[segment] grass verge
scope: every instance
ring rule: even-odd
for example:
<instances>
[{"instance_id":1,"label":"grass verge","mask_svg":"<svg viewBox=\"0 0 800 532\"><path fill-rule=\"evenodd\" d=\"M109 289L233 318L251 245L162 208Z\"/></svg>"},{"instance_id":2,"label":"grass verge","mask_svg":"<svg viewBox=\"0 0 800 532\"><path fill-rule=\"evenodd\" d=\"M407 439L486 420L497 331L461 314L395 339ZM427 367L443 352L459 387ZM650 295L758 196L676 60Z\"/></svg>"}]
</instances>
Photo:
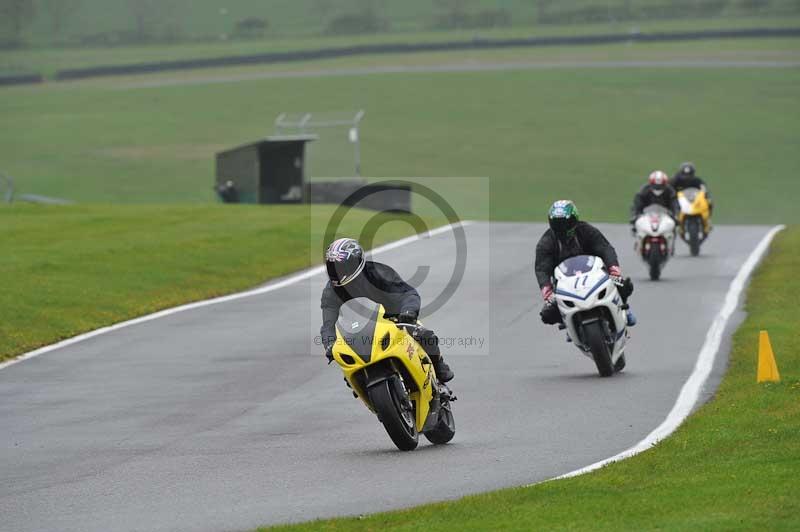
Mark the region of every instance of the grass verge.
<instances>
[{"instance_id":1,"label":"grass verge","mask_svg":"<svg viewBox=\"0 0 800 532\"><path fill-rule=\"evenodd\" d=\"M186 206L79 206L55 207L16 205L0 211L0 361L87 331L191 301L200 300L252 287L269 279L307 267L321 254L311 251L333 209L328 207ZM411 227L396 215L381 215L376 244L409 235ZM343 221L340 232L356 234L375 213L353 210Z\"/></svg>"},{"instance_id":2,"label":"grass verge","mask_svg":"<svg viewBox=\"0 0 800 532\"><path fill-rule=\"evenodd\" d=\"M756 272L748 290L746 308L749 316L735 334L729 368L713 400L695 412L677 432L654 449L585 476L474 496L455 501L358 518L338 519L270 529L285 531L320 530L619 530L800 530L800 498L796 487L800 473L800 353L800 314L796 297L800 287L800 227L795 226L777 235L769 255ZM758 385L755 381L758 330L769 330L783 382Z\"/></svg>"},{"instance_id":3,"label":"grass verge","mask_svg":"<svg viewBox=\"0 0 800 532\"><path fill-rule=\"evenodd\" d=\"M800 125L797 119L798 69L722 68L599 69L573 67L495 72L417 73L264 80L124 90L94 85L5 89L0 104L0 161L22 191L87 202L164 203L211 201L215 151L265 136L275 115L283 111L367 109L362 132L363 173L372 176L488 176L492 179L491 214L494 219L540 220L548 203L563 195L577 201L587 219L624 222L634 192L654 167L673 171L682 160L693 160L717 199L716 221L743 223L799 223L800 215L793 200L800 195L800 159L796 148ZM312 146L311 171L320 176L343 176L354 170L341 162L351 151L345 140L338 142L319 141ZM639 58L689 53L684 44L631 47ZM703 43L707 50L720 48L732 59L740 58L745 51L726 48L734 44ZM777 44L767 39L743 44L772 43L795 58L799 40ZM604 49L614 59L625 55L627 47ZM503 55L481 57L525 60L529 55ZM559 61L558 51L552 50L551 61Z\"/></svg>"},{"instance_id":4,"label":"grass verge","mask_svg":"<svg viewBox=\"0 0 800 532\"><path fill-rule=\"evenodd\" d=\"M217 57L225 57L277 52L376 44L435 42L470 40L476 38L491 39L611 34L635 31L656 33L751 28L783 28L800 26L800 16L795 14L782 17L748 17L715 19L634 21L606 23L526 26L507 28L437 31L424 31L420 27L410 28L406 31L366 35L273 37L259 40L231 40L176 44L162 44L98 47L69 47L57 48L35 47L0 51L0 72L37 72L51 78L57 70L105 65L120 65ZM97 11L106 13L114 10L105 8Z\"/></svg>"}]
</instances>

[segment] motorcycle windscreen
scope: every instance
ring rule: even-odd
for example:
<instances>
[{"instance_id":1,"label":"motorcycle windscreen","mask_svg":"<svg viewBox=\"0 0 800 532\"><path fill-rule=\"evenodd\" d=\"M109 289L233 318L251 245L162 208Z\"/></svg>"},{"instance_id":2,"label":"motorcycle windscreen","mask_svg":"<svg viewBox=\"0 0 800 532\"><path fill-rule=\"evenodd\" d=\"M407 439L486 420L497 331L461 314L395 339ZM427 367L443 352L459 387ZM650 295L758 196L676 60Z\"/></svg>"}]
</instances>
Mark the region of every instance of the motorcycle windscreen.
<instances>
[{"instance_id":1,"label":"motorcycle windscreen","mask_svg":"<svg viewBox=\"0 0 800 532\"><path fill-rule=\"evenodd\" d=\"M683 189L683 194L690 203L693 203L695 200L700 191L700 189L692 187L687 188Z\"/></svg>"},{"instance_id":2,"label":"motorcycle windscreen","mask_svg":"<svg viewBox=\"0 0 800 532\"><path fill-rule=\"evenodd\" d=\"M380 305L365 298L357 298L347 302L341 307L340 314L336 327L343 339L354 352L365 362L370 362L374 335L380 311Z\"/></svg>"},{"instance_id":3,"label":"motorcycle windscreen","mask_svg":"<svg viewBox=\"0 0 800 532\"><path fill-rule=\"evenodd\" d=\"M666 215L671 213L667 208L662 205L656 204L651 204L643 209L643 214L651 214Z\"/></svg>"},{"instance_id":4,"label":"motorcycle windscreen","mask_svg":"<svg viewBox=\"0 0 800 532\"><path fill-rule=\"evenodd\" d=\"M558 265L558 269L566 276L576 276L591 271L595 263L596 257L588 255L579 255L567 259Z\"/></svg>"}]
</instances>

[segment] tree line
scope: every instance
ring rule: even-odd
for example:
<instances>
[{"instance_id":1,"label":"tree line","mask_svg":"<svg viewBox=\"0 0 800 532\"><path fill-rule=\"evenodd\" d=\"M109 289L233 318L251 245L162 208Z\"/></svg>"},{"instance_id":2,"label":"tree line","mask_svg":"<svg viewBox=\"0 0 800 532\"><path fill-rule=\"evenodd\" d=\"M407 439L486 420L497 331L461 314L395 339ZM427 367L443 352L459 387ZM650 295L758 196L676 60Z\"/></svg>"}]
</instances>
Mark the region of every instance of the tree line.
<instances>
[{"instance_id":1,"label":"tree line","mask_svg":"<svg viewBox=\"0 0 800 532\"><path fill-rule=\"evenodd\" d=\"M196 8L186 0L122 0L126 22L118 29L89 30L79 35L64 35L70 23L88 9L113 9L96 0L0 0L0 48L22 47L31 35L31 26L35 23L38 36L45 27L51 44L58 42L94 46L141 43L238 38L262 38L271 27L277 27L286 35L292 30L280 27L279 13L275 13L276 23L254 14L233 22L233 26L225 28L210 36L186 35L183 25L190 17L186 10ZM800 13L800 0L529 0L512 11L480 0L431 0L430 4L418 6L418 29L475 29L510 26L514 15L525 24L564 24L655 19L712 17L729 14L751 15ZM319 33L338 34L378 33L392 30L392 20L386 15L388 0L294 0L300 5L304 5L308 15L307 27Z\"/></svg>"}]
</instances>

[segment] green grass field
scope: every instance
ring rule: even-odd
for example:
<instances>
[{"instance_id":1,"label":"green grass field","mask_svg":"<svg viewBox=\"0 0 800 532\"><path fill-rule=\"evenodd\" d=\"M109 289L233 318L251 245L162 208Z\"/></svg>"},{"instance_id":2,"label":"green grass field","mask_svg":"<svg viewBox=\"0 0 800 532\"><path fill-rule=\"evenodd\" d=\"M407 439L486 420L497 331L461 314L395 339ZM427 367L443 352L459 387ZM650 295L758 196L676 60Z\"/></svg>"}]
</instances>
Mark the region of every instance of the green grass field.
<instances>
[{"instance_id":1,"label":"green grass field","mask_svg":"<svg viewBox=\"0 0 800 532\"><path fill-rule=\"evenodd\" d=\"M714 399L693 415L676 433L652 450L584 476L521 488L504 490L401 511L356 518L322 521L271 529L288 531L317 530L344 531L459 530L468 531L495 530L798 530L800 526L800 498L796 489L800 466L800 341L796 333L800 328L799 314L785 310L798 307L794 296L800 288L797 272L800 267L800 227L795 226L777 237L772 250L752 281L747 297L748 318L734 336L730 367ZM769 330L783 382L759 385L755 383L758 331Z\"/></svg>"},{"instance_id":2,"label":"green grass field","mask_svg":"<svg viewBox=\"0 0 800 532\"><path fill-rule=\"evenodd\" d=\"M261 282L319 263L320 250L311 250L312 241L321 237L320 229L333 212L332 207L178 206L81 206L55 207L16 205L0 210L0 361L36 348L93 329L177 305L250 288ZM382 215L382 225L375 242L382 243L408 235L411 227L400 216ZM341 233L355 234L375 213L352 211L341 226ZM430 227L442 222L429 219Z\"/></svg>"},{"instance_id":3,"label":"green grass field","mask_svg":"<svg viewBox=\"0 0 800 532\"><path fill-rule=\"evenodd\" d=\"M800 131L797 100L800 78L798 69L746 68L709 68L613 69L564 68L497 72L419 73L267 80L127 90L116 81L4 89L0 109L5 127L0 130L1 169L16 178L19 190L87 202L141 203L212 202L213 152L270 134L273 117L283 111L366 108L363 135L363 172L371 176L487 176L492 179L491 214L494 219L538 219L551 199L566 196L576 200L590 219L624 221L632 195L652 168L673 171L682 160L693 160L717 197L717 220L722 222L769 223L800 221L794 199L800 195L800 162L796 140ZM703 49L717 58L797 57L799 40L705 43ZM610 46L590 56L615 60L634 56L637 60L694 57L687 42L673 45ZM522 51L472 54L439 54L441 61L568 60L574 49L528 52ZM343 175L316 160L311 163L317 175ZM412 59L403 56L393 58L401 65Z\"/></svg>"}]
</instances>

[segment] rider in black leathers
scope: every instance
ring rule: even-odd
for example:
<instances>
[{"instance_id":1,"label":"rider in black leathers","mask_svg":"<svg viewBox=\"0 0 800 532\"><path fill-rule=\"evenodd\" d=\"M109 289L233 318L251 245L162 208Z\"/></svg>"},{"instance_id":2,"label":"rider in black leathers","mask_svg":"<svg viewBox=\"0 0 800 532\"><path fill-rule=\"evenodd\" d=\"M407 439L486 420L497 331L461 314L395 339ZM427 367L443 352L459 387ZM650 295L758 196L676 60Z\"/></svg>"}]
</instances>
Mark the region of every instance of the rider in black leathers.
<instances>
[{"instance_id":1,"label":"rider in black leathers","mask_svg":"<svg viewBox=\"0 0 800 532\"><path fill-rule=\"evenodd\" d=\"M621 297L626 301L633 291L633 285L630 278L623 278L615 249L598 229L587 223L579 221L577 209L572 201L561 200L554 203L550 209L548 219L550 227L541 237L536 247L535 266L535 274L545 303L540 313L541 320L547 324L561 323L562 319L556 304L553 282L553 275L556 267L563 261L571 257L584 254L601 257L609 273L618 286ZM627 315L628 324L632 326L637 322L629 308Z\"/></svg>"},{"instance_id":2,"label":"rider in black leathers","mask_svg":"<svg viewBox=\"0 0 800 532\"><path fill-rule=\"evenodd\" d=\"M686 188L697 188L702 190L706 193L706 198L709 204L709 209L713 214L713 202L711 198L711 194L704 180L696 176L696 170L694 164L690 162L685 162L680 165L677 173L673 177L670 183L677 193Z\"/></svg>"},{"instance_id":3,"label":"rider in black leathers","mask_svg":"<svg viewBox=\"0 0 800 532\"><path fill-rule=\"evenodd\" d=\"M363 297L383 305L386 317L404 323L416 323L421 305L421 299L416 289L404 281L394 269L384 264L365 260L363 249L355 239L343 238L332 243L326 251L325 258L329 280L324 287L321 298L321 304L323 321L320 331L328 360L333 360L332 348L336 338L335 326L341 306L351 299ZM452 370L444 361L438 345L438 339L433 331L420 326L414 331L414 337L422 346L432 363L440 381L448 383L454 376Z\"/></svg>"},{"instance_id":4,"label":"rider in black leathers","mask_svg":"<svg viewBox=\"0 0 800 532\"><path fill-rule=\"evenodd\" d=\"M654 171L649 176L648 181L635 196L631 210L631 224L634 224L636 219L641 215L646 207L654 204L664 206L669 212L676 219L679 211L679 206L676 192L672 186L668 183L669 179L665 173L661 171Z\"/></svg>"}]
</instances>

